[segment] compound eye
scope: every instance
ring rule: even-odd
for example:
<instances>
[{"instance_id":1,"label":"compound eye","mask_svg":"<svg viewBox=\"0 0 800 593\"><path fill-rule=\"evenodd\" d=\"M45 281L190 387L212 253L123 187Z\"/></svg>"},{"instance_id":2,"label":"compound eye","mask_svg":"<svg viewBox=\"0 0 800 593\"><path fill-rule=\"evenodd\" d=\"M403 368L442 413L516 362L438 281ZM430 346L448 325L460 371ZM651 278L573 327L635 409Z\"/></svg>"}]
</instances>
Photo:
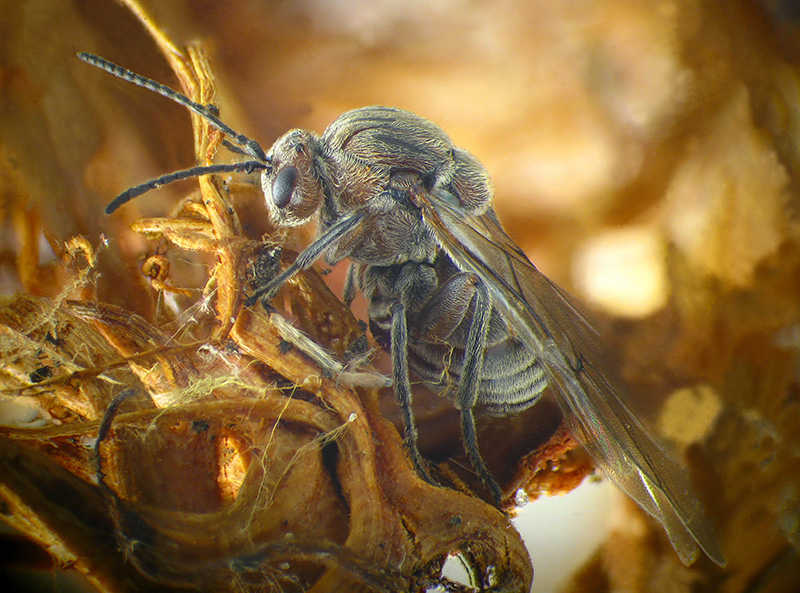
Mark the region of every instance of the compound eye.
<instances>
[{"instance_id":1,"label":"compound eye","mask_svg":"<svg viewBox=\"0 0 800 593\"><path fill-rule=\"evenodd\" d=\"M272 191L273 202L277 208L282 209L288 205L290 201L298 180L298 173L296 167L292 166L287 166L279 171L273 182Z\"/></svg>"}]
</instances>

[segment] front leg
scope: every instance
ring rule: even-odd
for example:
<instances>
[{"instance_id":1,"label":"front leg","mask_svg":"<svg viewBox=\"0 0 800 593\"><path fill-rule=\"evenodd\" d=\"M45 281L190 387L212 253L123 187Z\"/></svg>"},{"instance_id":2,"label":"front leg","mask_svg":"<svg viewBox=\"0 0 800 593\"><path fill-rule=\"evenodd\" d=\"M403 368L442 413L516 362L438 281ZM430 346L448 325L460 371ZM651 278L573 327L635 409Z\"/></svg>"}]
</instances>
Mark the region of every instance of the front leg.
<instances>
[{"instance_id":1,"label":"front leg","mask_svg":"<svg viewBox=\"0 0 800 593\"><path fill-rule=\"evenodd\" d=\"M364 211L359 211L351 216L340 221L328 229L301 253L292 264L285 269L281 274L259 289L245 300L245 305L249 307L259 300L270 301L286 281L300 271L307 269L327 250L348 238L354 233L358 233L365 216Z\"/></svg>"}]
</instances>

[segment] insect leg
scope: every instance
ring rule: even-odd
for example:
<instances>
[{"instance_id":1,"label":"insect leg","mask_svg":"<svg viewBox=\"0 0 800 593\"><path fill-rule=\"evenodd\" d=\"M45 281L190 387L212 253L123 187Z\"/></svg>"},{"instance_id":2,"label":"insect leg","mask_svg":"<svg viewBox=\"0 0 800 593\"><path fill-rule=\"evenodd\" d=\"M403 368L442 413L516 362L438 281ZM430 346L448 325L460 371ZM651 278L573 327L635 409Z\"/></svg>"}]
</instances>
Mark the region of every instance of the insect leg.
<instances>
[{"instance_id":1,"label":"insect leg","mask_svg":"<svg viewBox=\"0 0 800 593\"><path fill-rule=\"evenodd\" d=\"M111 429L112 422L117 413L119 408L124 401L138 392L134 389L128 389L115 396L106 410L100 424L94 446L94 456L96 477L99 485L105 490L110 491L104 480L106 475L103 470L103 462L100 448L101 444L106 438Z\"/></svg>"},{"instance_id":2,"label":"insect leg","mask_svg":"<svg viewBox=\"0 0 800 593\"><path fill-rule=\"evenodd\" d=\"M327 230L302 252L289 267L285 269L282 273L245 300L245 306L251 306L257 301L263 299L268 302L286 281L298 272L308 268L330 247L338 242L350 232L357 228L364 218L364 213L359 211L349 217L342 220Z\"/></svg>"},{"instance_id":3,"label":"insect leg","mask_svg":"<svg viewBox=\"0 0 800 593\"><path fill-rule=\"evenodd\" d=\"M391 342L390 346L395 393L400 408L403 415L405 438L405 443L414 466L419 475L429 483L434 483L426 471L417 444L418 434L411 405L412 399L408 363L408 333L405 307L399 301L392 306Z\"/></svg>"},{"instance_id":4,"label":"insect leg","mask_svg":"<svg viewBox=\"0 0 800 593\"><path fill-rule=\"evenodd\" d=\"M455 404L458 409L472 409L476 403L480 378L483 368L484 354L491 310L491 300L488 292L484 284L477 275L469 274L469 279L473 282L474 292L473 301L475 305L465 348L460 382L455 397Z\"/></svg>"},{"instance_id":5,"label":"insect leg","mask_svg":"<svg viewBox=\"0 0 800 593\"><path fill-rule=\"evenodd\" d=\"M466 452L479 478L489 489L495 502L499 506L502 500L502 492L480 454L472 409L476 404L483 366L485 349L491 309L491 299L484 283L475 275L470 275L474 283L474 299L475 307L465 349L461 377L455 397L455 407L461 410L462 432Z\"/></svg>"}]
</instances>

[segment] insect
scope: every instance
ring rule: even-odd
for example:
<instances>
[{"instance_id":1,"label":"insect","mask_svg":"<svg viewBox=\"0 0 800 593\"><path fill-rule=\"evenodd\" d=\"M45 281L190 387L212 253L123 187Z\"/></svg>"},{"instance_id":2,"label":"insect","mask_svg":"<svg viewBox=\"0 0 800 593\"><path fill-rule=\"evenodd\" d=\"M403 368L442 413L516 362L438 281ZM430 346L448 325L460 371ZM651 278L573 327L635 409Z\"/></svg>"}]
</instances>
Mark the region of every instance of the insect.
<instances>
[{"instance_id":1,"label":"insect","mask_svg":"<svg viewBox=\"0 0 800 593\"><path fill-rule=\"evenodd\" d=\"M259 172L268 210L275 224L292 227L318 219L318 237L281 273L247 299L246 305L271 298L286 280L322 257L331 265L347 258L351 262L344 297L349 302L359 289L368 301L370 326L377 341L391 353L395 391L404 418L406 445L419 473L427 476L416 443L417 433L411 407L410 371L450 397L461 414L464 445L476 472L498 500L501 494L479 452L473 413L478 408L497 415L513 414L534 405L546 387L551 386L573 436L586 448L605 475L663 525L682 562L690 564L702 549L717 565L725 562L705 515L679 465L666 455L596 363L601 349L594 331L561 291L542 274L506 234L492 208L493 188L486 170L473 155L453 145L446 133L432 122L409 112L389 107L366 107L343 113L320 135L298 129L287 132L265 153L258 143L228 128L211 108L198 104L171 89L90 54L79 54L80 59L188 107L226 134L236 151L252 158L244 162L201 166L173 173L132 188L115 198L105 210L108 214L137 195L178 179L228 171Z\"/></svg>"}]
</instances>

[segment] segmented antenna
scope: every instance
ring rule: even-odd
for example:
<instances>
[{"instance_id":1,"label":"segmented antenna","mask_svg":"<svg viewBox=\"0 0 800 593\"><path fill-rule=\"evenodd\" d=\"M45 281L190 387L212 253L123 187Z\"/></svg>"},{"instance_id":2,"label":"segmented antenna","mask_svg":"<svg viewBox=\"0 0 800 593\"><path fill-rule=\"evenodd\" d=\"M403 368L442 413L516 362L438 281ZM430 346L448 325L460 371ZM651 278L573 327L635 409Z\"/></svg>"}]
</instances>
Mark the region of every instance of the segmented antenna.
<instances>
[{"instance_id":1,"label":"segmented antenna","mask_svg":"<svg viewBox=\"0 0 800 593\"><path fill-rule=\"evenodd\" d=\"M151 190L177 181L202 175L229 172L242 172L250 174L266 169L269 165L256 161L247 161L238 163L220 164L205 166L198 166L170 173L130 188L113 199L105 208L105 214L110 215L125 203Z\"/></svg>"},{"instance_id":2,"label":"segmented antenna","mask_svg":"<svg viewBox=\"0 0 800 593\"><path fill-rule=\"evenodd\" d=\"M131 71L91 53L79 52L76 57L87 63L104 70L121 79L157 93L186 107L209 122L213 126L228 136L232 141L223 140L223 144L234 152L252 157L257 160L238 163L199 166L167 174L131 188L122 193L109 203L105 210L106 214L110 214L130 200L151 190L176 181L208 174L228 172L239 172L252 173L266 169L270 166L270 161L257 141L235 131L220 120L214 107L202 105L169 87Z\"/></svg>"}]
</instances>

